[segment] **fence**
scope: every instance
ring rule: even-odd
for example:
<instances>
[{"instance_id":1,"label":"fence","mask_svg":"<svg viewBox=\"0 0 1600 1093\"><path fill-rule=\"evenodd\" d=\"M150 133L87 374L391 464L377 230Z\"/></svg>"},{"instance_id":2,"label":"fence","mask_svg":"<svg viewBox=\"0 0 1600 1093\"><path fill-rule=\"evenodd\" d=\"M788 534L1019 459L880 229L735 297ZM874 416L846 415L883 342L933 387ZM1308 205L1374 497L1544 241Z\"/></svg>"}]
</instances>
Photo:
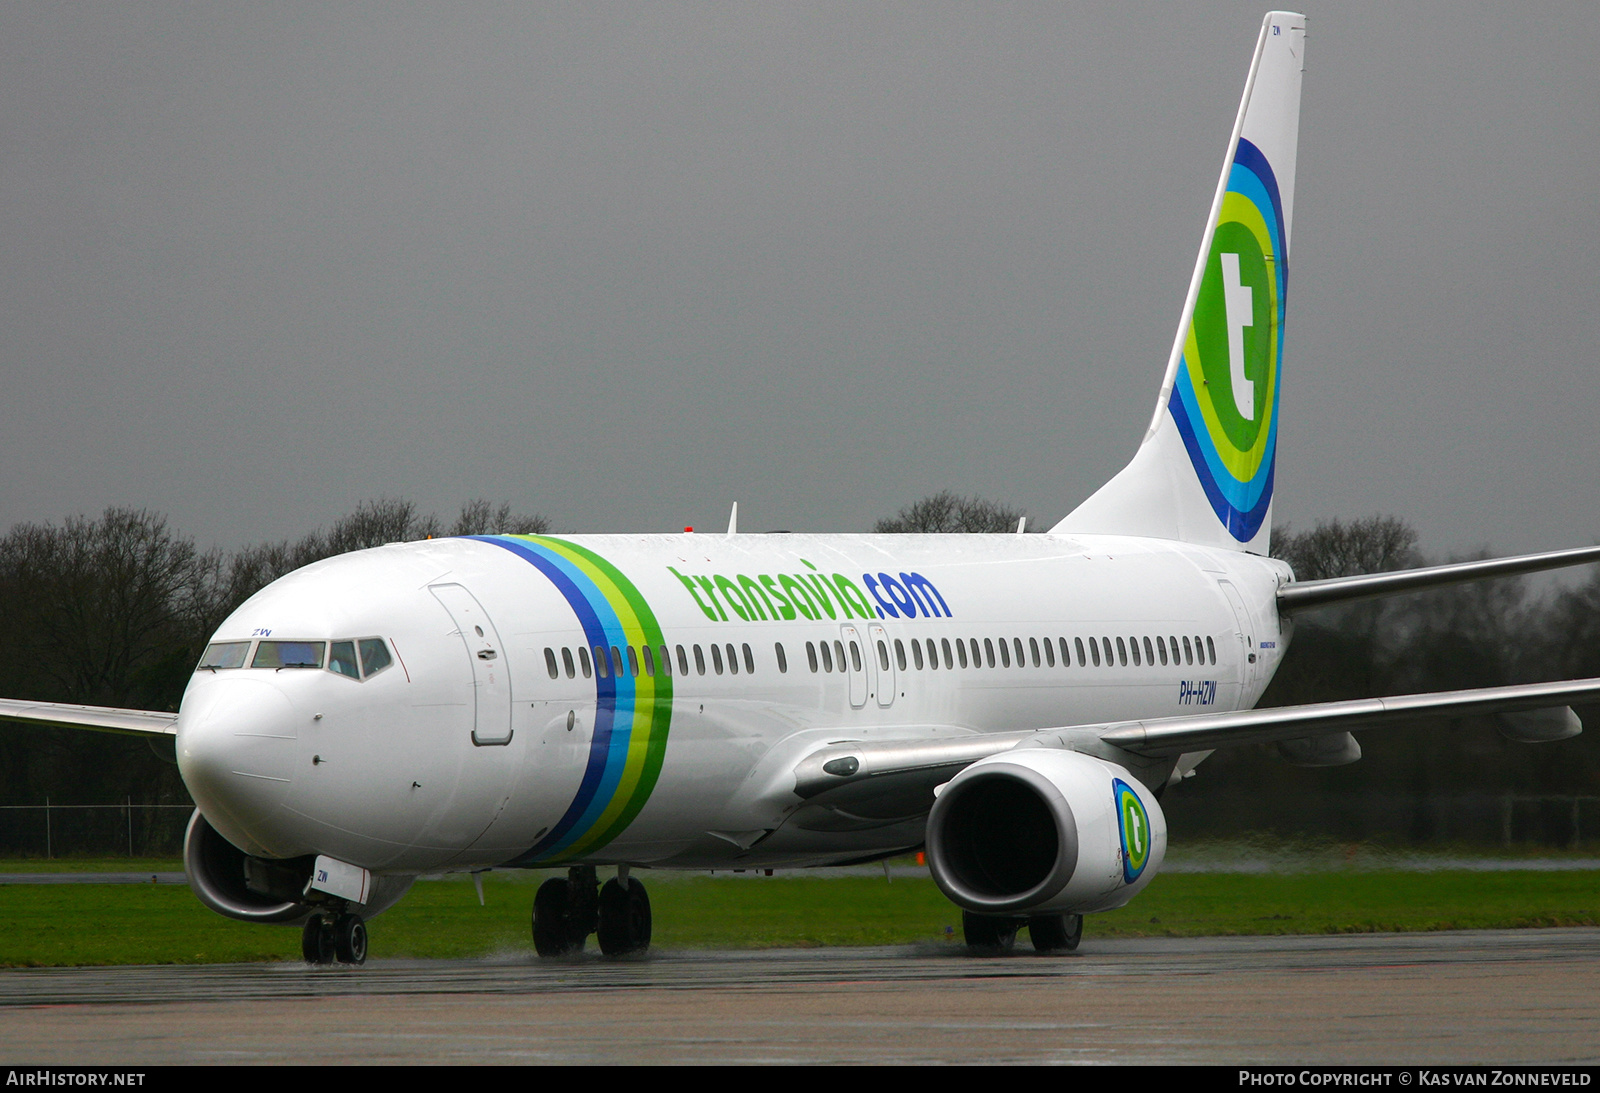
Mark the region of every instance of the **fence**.
<instances>
[{"instance_id":1,"label":"fence","mask_svg":"<svg viewBox=\"0 0 1600 1093\"><path fill-rule=\"evenodd\" d=\"M1175 839L1234 837L1258 832L1411 845L1444 843L1575 848L1585 841L1600 841L1600 796L1499 794L1416 796L1397 794L1303 794L1287 805L1242 793L1195 799L1174 791L1162 800ZM81 805L0 805L0 855L12 857L176 857L180 852L192 804L133 803L130 798L119 804Z\"/></svg>"},{"instance_id":2,"label":"fence","mask_svg":"<svg viewBox=\"0 0 1600 1093\"><path fill-rule=\"evenodd\" d=\"M1486 846L1570 848L1600 840L1600 795L1471 794L1442 796L1369 793L1304 793L1291 800L1240 793L1187 796L1175 790L1161 801L1172 833L1178 838L1233 837L1257 831L1294 837L1306 836L1418 846L1449 843Z\"/></svg>"},{"instance_id":3,"label":"fence","mask_svg":"<svg viewBox=\"0 0 1600 1093\"><path fill-rule=\"evenodd\" d=\"M185 828L194 808L192 804L133 803L130 798L119 804L77 805L42 804L0 806L0 855L15 857L73 857L80 856L175 857L181 853Z\"/></svg>"}]
</instances>

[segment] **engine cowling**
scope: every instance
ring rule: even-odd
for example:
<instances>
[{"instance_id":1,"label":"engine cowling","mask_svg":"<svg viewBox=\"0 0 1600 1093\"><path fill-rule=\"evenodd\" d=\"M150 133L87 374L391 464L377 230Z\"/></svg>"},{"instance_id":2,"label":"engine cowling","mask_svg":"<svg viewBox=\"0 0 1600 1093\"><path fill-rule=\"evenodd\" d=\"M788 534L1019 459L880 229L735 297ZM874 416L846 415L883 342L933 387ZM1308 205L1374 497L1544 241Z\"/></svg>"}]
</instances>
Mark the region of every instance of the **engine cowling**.
<instances>
[{"instance_id":1,"label":"engine cowling","mask_svg":"<svg viewBox=\"0 0 1600 1093\"><path fill-rule=\"evenodd\" d=\"M185 832L184 863L192 892L208 907L225 917L260 923L300 924L320 908L304 895L316 860L314 855L290 859L267 859L249 855L223 838L197 808ZM374 876L368 903L349 906L368 919L396 904L416 878L409 876Z\"/></svg>"},{"instance_id":2,"label":"engine cowling","mask_svg":"<svg viewBox=\"0 0 1600 1093\"><path fill-rule=\"evenodd\" d=\"M994 755L968 766L941 789L928 818L926 846L931 873L942 891L959 906L983 914L1104 911L1124 905L1151 880L1165 856L1166 821L1154 794L1121 766L1077 752L1031 748Z\"/></svg>"}]
</instances>

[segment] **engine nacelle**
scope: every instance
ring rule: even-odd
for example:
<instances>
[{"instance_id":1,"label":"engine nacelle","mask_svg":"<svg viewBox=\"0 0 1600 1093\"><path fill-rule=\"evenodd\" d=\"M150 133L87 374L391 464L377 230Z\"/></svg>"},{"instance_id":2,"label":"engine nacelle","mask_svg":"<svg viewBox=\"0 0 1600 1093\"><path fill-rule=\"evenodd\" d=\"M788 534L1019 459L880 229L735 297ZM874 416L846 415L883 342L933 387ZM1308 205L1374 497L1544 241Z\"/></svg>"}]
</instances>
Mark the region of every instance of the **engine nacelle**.
<instances>
[{"instance_id":1,"label":"engine nacelle","mask_svg":"<svg viewBox=\"0 0 1600 1093\"><path fill-rule=\"evenodd\" d=\"M1123 767L1077 752L1032 748L994 755L968 766L941 789L928 818L926 844L930 869L938 886L957 905L981 914L1085 913L1121 907L1148 883L1164 859L1167 837L1165 818L1153 793Z\"/></svg>"},{"instance_id":2,"label":"engine nacelle","mask_svg":"<svg viewBox=\"0 0 1600 1093\"><path fill-rule=\"evenodd\" d=\"M316 856L276 860L248 855L223 838L197 808L190 820L185 836L184 862L191 889L204 905L224 916L249 922L300 924L321 907L305 894ZM350 904L348 908L368 919L397 903L416 878L409 876L374 876L371 895L366 904Z\"/></svg>"}]
</instances>

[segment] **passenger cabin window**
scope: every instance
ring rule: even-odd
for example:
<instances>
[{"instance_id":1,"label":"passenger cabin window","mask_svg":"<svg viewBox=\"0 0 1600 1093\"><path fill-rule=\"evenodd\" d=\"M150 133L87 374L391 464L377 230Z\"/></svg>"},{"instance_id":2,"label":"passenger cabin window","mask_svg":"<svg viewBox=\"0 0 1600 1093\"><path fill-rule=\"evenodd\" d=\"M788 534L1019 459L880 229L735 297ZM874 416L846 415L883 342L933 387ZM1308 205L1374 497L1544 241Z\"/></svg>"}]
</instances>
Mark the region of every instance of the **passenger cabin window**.
<instances>
[{"instance_id":1,"label":"passenger cabin window","mask_svg":"<svg viewBox=\"0 0 1600 1093\"><path fill-rule=\"evenodd\" d=\"M704 654L701 646L696 643L693 647L694 661L696 670L696 674L702 676L706 674L706 668ZM718 670L720 674L720 666Z\"/></svg>"},{"instance_id":2,"label":"passenger cabin window","mask_svg":"<svg viewBox=\"0 0 1600 1093\"><path fill-rule=\"evenodd\" d=\"M924 671L924 661L921 643L915 639L911 639L910 645L914 666L917 671Z\"/></svg>"},{"instance_id":3,"label":"passenger cabin window","mask_svg":"<svg viewBox=\"0 0 1600 1093\"><path fill-rule=\"evenodd\" d=\"M710 647L711 658L713 667L717 675L722 675L725 671L722 658L721 647L713 643Z\"/></svg>"},{"instance_id":4,"label":"passenger cabin window","mask_svg":"<svg viewBox=\"0 0 1600 1093\"><path fill-rule=\"evenodd\" d=\"M570 679L575 677L576 673L571 648L563 647L562 652L562 659L566 676Z\"/></svg>"},{"instance_id":5,"label":"passenger cabin window","mask_svg":"<svg viewBox=\"0 0 1600 1093\"><path fill-rule=\"evenodd\" d=\"M753 674L755 670L753 652L751 646L745 642L741 647L745 668L747 674Z\"/></svg>"},{"instance_id":6,"label":"passenger cabin window","mask_svg":"<svg viewBox=\"0 0 1600 1093\"><path fill-rule=\"evenodd\" d=\"M236 669L243 667L250 643L247 641L214 643L207 647L196 670Z\"/></svg>"},{"instance_id":7,"label":"passenger cabin window","mask_svg":"<svg viewBox=\"0 0 1600 1093\"><path fill-rule=\"evenodd\" d=\"M288 641L261 641L258 646L250 667L275 669L298 668L321 669L326 642Z\"/></svg>"},{"instance_id":8,"label":"passenger cabin window","mask_svg":"<svg viewBox=\"0 0 1600 1093\"><path fill-rule=\"evenodd\" d=\"M556 655L552 647L545 647L544 652L548 674L551 679L555 679L559 678L560 671ZM338 650L339 646L335 643L334 650L335 662L337 662Z\"/></svg>"},{"instance_id":9,"label":"passenger cabin window","mask_svg":"<svg viewBox=\"0 0 1600 1093\"><path fill-rule=\"evenodd\" d=\"M1208 636L1205 640L1210 663L1214 665L1217 663L1217 658L1214 644L1212 638Z\"/></svg>"},{"instance_id":10,"label":"passenger cabin window","mask_svg":"<svg viewBox=\"0 0 1600 1093\"><path fill-rule=\"evenodd\" d=\"M587 679L591 677L591 667L589 653L587 647L579 647L578 652L578 656L583 677Z\"/></svg>"},{"instance_id":11,"label":"passenger cabin window","mask_svg":"<svg viewBox=\"0 0 1600 1093\"><path fill-rule=\"evenodd\" d=\"M806 644L807 657L810 669L812 673L816 673L819 667L816 647L813 642L809 641Z\"/></svg>"},{"instance_id":12,"label":"passenger cabin window","mask_svg":"<svg viewBox=\"0 0 1600 1093\"><path fill-rule=\"evenodd\" d=\"M781 642L775 644L775 656L780 673L787 674L787 662L785 650Z\"/></svg>"}]
</instances>

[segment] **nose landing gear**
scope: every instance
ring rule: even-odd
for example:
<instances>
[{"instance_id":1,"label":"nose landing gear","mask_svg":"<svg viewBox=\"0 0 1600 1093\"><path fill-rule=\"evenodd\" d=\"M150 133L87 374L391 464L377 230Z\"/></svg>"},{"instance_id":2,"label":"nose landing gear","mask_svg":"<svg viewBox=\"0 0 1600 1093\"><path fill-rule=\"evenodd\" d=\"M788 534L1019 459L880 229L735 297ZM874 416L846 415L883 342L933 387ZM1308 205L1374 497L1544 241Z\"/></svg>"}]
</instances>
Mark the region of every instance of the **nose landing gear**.
<instances>
[{"instance_id":1,"label":"nose landing gear","mask_svg":"<svg viewBox=\"0 0 1600 1093\"><path fill-rule=\"evenodd\" d=\"M532 931L536 952L542 957L552 957L581 952L590 933L595 933L602 953L610 957L647 950L651 936L651 909L643 884L628 876L627 866L619 866L617 879L607 881L602 890L593 866L570 867L567 878L552 878L540 886L534 901Z\"/></svg>"},{"instance_id":2,"label":"nose landing gear","mask_svg":"<svg viewBox=\"0 0 1600 1093\"><path fill-rule=\"evenodd\" d=\"M327 965L336 962L354 965L364 964L368 950L368 935L364 921L359 914L346 912L335 916L315 914L305 923L302 935L302 954L306 963L312 965Z\"/></svg>"}]
</instances>

